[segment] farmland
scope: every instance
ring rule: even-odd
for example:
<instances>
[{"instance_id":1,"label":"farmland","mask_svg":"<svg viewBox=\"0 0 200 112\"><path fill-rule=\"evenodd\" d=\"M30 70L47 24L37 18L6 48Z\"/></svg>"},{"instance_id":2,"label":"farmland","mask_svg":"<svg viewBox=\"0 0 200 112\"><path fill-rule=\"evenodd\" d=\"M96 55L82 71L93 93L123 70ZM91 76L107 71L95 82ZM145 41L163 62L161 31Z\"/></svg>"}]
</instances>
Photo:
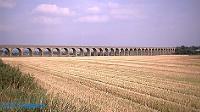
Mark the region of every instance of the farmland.
<instances>
[{"instance_id":1,"label":"farmland","mask_svg":"<svg viewBox=\"0 0 200 112\"><path fill-rule=\"evenodd\" d=\"M66 99L78 107L84 104L88 105L93 111L107 111L105 112L116 111L136 112L140 111L144 112L149 111L161 111L165 112L169 111L180 112L187 112L191 111L196 112L200 111L200 56L129 56L107 57L32 57L2 58L3 61L13 66L18 66L22 72L32 74L38 82L41 85L51 93L59 94L61 97Z\"/></svg>"}]
</instances>

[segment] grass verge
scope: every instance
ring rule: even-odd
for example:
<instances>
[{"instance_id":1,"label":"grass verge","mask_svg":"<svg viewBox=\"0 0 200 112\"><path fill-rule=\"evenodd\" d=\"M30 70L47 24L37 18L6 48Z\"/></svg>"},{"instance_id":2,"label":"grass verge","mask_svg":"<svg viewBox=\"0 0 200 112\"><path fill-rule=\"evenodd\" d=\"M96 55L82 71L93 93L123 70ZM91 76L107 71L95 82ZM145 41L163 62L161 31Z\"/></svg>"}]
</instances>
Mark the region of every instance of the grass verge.
<instances>
[{"instance_id":1,"label":"grass verge","mask_svg":"<svg viewBox=\"0 0 200 112\"><path fill-rule=\"evenodd\" d=\"M24 74L18 69L20 68L13 67L7 64L4 64L2 60L0 58L0 112L15 111L21 112L25 111L32 112L50 111L57 112L63 111L68 112L83 112L91 111L90 107L86 105L83 105L78 107L74 105L71 101L67 101L56 96L51 94L48 94L47 91L37 84L37 83L34 79L30 74ZM35 105L40 105L38 106L34 106ZM33 106L35 107L34 109Z\"/></svg>"}]
</instances>

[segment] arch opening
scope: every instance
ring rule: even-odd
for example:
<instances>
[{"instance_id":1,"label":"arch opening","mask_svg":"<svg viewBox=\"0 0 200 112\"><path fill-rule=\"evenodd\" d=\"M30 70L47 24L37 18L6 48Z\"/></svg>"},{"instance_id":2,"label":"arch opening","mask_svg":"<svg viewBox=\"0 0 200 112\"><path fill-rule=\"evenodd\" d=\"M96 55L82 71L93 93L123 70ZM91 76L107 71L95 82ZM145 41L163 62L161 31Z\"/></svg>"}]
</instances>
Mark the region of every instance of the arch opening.
<instances>
[{"instance_id":1,"label":"arch opening","mask_svg":"<svg viewBox=\"0 0 200 112\"><path fill-rule=\"evenodd\" d=\"M151 49L151 55L155 55L155 50L153 49L155 48Z\"/></svg>"},{"instance_id":2,"label":"arch opening","mask_svg":"<svg viewBox=\"0 0 200 112\"><path fill-rule=\"evenodd\" d=\"M152 52L152 56L153 54L155 56L157 53L157 49L155 48L153 48Z\"/></svg>"},{"instance_id":3,"label":"arch opening","mask_svg":"<svg viewBox=\"0 0 200 112\"><path fill-rule=\"evenodd\" d=\"M161 53L161 49L159 47L158 51L158 55L162 54Z\"/></svg>"},{"instance_id":4,"label":"arch opening","mask_svg":"<svg viewBox=\"0 0 200 112\"><path fill-rule=\"evenodd\" d=\"M23 56L32 56L33 55L32 52L31 48L26 48L24 49L23 50Z\"/></svg>"},{"instance_id":5,"label":"arch opening","mask_svg":"<svg viewBox=\"0 0 200 112\"><path fill-rule=\"evenodd\" d=\"M80 56L84 56L84 52L82 48L78 48L77 51L77 55Z\"/></svg>"},{"instance_id":6,"label":"arch opening","mask_svg":"<svg viewBox=\"0 0 200 112\"><path fill-rule=\"evenodd\" d=\"M175 54L176 49L174 47L173 50L172 54Z\"/></svg>"},{"instance_id":7,"label":"arch opening","mask_svg":"<svg viewBox=\"0 0 200 112\"><path fill-rule=\"evenodd\" d=\"M22 54L21 55L22 52L20 48L16 48L12 49L11 53L12 51L12 56L21 56Z\"/></svg>"},{"instance_id":8,"label":"arch opening","mask_svg":"<svg viewBox=\"0 0 200 112\"><path fill-rule=\"evenodd\" d=\"M110 49L106 48L105 47L104 56L109 56L109 50Z\"/></svg>"},{"instance_id":9,"label":"arch opening","mask_svg":"<svg viewBox=\"0 0 200 112\"><path fill-rule=\"evenodd\" d=\"M170 56L173 52L173 49L171 47L170 52Z\"/></svg>"},{"instance_id":10,"label":"arch opening","mask_svg":"<svg viewBox=\"0 0 200 112\"><path fill-rule=\"evenodd\" d=\"M129 52L129 55L132 56L134 55L134 50L131 48Z\"/></svg>"},{"instance_id":11,"label":"arch opening","mask_svg":"<svg viewBox=\"0 0 200 112\"><path fill-rule=\"evenodd\" d=\"M166 53L166 49L164 47L163 51L163 55L167 54Z\"/></svg>"},{"instance_id":12,"label":"arch opening","mask_svg":"<svg viewBox=\"0 0 200 112\"><path fill-rule=\"evenodd\" d=\"M120 54L120 52L118 48L116 48L115 52L115 56L119 56Z\"/></svg>"},{"instance_id":13,"label":"arch opening","mask_svg":"<svg viewBox=\"0 0 200 112\"><path fill-rule=\"evenodd\" d=\"M43 52L43 56L52 56L52 52L50 48L45 48Z\"/></svg>"},{"instance_id":14,"label":"arch opening","mask_svg":"<svg viewBox=\"0 0 200 112\"><path fill-rule=\"evenodd\" d=\"M138 55L141 56L142 54L142 49L140 47L138 50Z\"/></svg>"},{"instance_id":15,"label":"arch opening","mask_svg":"<svg viewBox=\"0 0 200 112\"><path fill-rule=\"evenodd\" d=\"M129 51L126 47L125 52L125 56L129 56Z\"/></svg>"},{"instance_id":16,"label":"arch opening","mask_svg":"<svg viewBox=\"0 0 200 112\"><path fill-rule=\"evenodd\" d=\"M119 49L122 50L120 52L120 56L124 56L125 54L125 52L123 48Z\"/></svg>"},{"instance_id":17,"label":"arch opening","mask_svg":"<svg viewBox=\"0 0 200 112\"><path fill-rule=\"evenodd\" d=\"M115 56L115 52L113 48L110 48L110 54L109 55L111 56Z\"/></svg>"},{"instance_id":18,"label":"arch opening","mask_svg":"<svg viewBox=\"0 0 200 112\"><path fill-rule=\"evenodd\" d=\"M170 53L170 49L168 47L167 52L168 56Z\"/></svg>"},{"instance_id":19,"label":"arch opening","mask_svg":"<svg viewBox=\"0 0 200 112\"><path fill-rule=\"evenodd\" d=\"M103 56L103 49L101 48L99 48L99 51L98 56Z\"/></svg>"},{"instance_id":20,"label":"arch opening","mask_svg":"<svg viewBox=\"0 0 200 112\"><path fill-rule=\"evenodd\" d=\"M152 54L152 49L150 49L152 48L148 49L148 55L151 56Z\"/></svg>"},{"instance_id":21,"label":"arch opening","mask_svg":"<svg viewBox=\"0 0 200 112\"><path fill-rule=\"evenodd\" d=\"M52 51L52 55L55 56L60 56L61 52L60 54L60 49L58 48L53 48Z\"/></svg>"},{"instance_id":22,"label":"arch opening","mask_svg":"<svg viewBox=\"0 0 200 112\"><path fill-rule=\"evenodd\" d=\"M144 53L144 55L148 55L148 50L149 49L145 48Z\"/></svg>"},{"instance_id":23,"label":"arch opening","mask_svg":"<svg viewBox=\"0 0 200 112\"><path fill-rule=\"evenodd\" d=\"M35 48L34 51L34 56L42 56L43 54L43 53L41 48Z\"/></svg>"},{"instance_id":24,"label":"arch opening","mask_svg":"<svg viewBox=\"0 0 200 112\"><path fill-rule=\"evenodd\" d=\"M61 56L68 56L68 49L66 48L61 48L60 52Z\"/></svg>"},{"instance_id":25,"label":"arch opening","mask_svg":"<svg viewBox=\"0 0 200 112\"><path fill-rule=\"evenodd\" d=\"M134 47L133 54L134 55L138 55L137 49L135 48Z\"/></svg>"},{"instance_id":26,"label":"arch opening","mask_svg":"<svg viewBox=\"0 0 200 112\"><path fill-rule=\"evenodd\" d=\"M98 54L97 49L93 48L91 50L91 56L98 56Z\"/></svg>"},{"instance_id":27,"label":"arch opening","mask_svg":"<svg viewBox=\"0 0 200 112\"><path fill-rule=\"evenodd\" d=\"M155 51L155 55L158 55L158 49L156 47Z\"/></svg>"},{"instance_id":28,"label":"arch opening","mask_svg":"<svg viewBox=\"0 0 200 112\"><path fill-rule=\"evenodd\" d=\"M145 55L145 49L143 47L141 50L141 55Z\"/></svg>"},{"instance_id":29,"label":"arch opening","mask_svg":"<svg viewBox=\"0 0 200 112\"><path fill-rule=\"evenodd\" d=\"M86 51L84 55L86 56L90 56L90 49L88 48L86 48L85 47Z\"/></svg>"},{"instance_id":30,"label":"arch opening","mask_svg":"<svg viewBox=\"0 0 200 112\"><path fill-rule=\"evenodd\" d=\"M75 57L76 55L76 49L75 48L71 48L69 51L69 55Z\"/></svg>"},{"instance_id":31,"label":"arch opening","mask_svg":"<svg viewBox=\"0 0 200 112\"><path fill-rule=\"evenodd\" d=\"M10 56L10 50L7 48L2 48L0 52L1 56Z\"/></svg>"},{"instance_id":32,"label":"arch opening","mask_svg":"<svg viewBox=\"0 0 200 112\"><path fill-rule=\"evenodd\" d=\"M160 51L160 55L163 55L164 53L164 49L161 48Z\"/></svg>"}]
</instances>

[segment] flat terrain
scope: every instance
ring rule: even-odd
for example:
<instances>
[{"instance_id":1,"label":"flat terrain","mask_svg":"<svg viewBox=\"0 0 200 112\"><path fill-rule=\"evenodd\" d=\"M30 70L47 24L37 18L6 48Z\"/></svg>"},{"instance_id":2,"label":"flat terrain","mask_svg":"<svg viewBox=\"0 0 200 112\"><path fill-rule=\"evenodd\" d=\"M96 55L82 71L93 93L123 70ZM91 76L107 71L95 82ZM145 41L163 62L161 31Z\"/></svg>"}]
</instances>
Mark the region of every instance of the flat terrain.
<instances>
[{"instance_id":1,"label":"flat terrain","mask_svg":"<svg viewBox=\"0 0 200 112\"><path fill-rule=\"evenodd\" d=\"M138 56L128 57L122 57L29 57L7 58L2 58L4 62L17 66L24 72L31 73L37 79L40 84L50 92L60 93L62 97L67 99L78 106L84 103L90 106L95 111L104 111L108 112L113 111L137 112L140 111L144 112L149 111L160 111L189 112L189 111L200 112L200 56Z\"/></svg>"}]
</instances>

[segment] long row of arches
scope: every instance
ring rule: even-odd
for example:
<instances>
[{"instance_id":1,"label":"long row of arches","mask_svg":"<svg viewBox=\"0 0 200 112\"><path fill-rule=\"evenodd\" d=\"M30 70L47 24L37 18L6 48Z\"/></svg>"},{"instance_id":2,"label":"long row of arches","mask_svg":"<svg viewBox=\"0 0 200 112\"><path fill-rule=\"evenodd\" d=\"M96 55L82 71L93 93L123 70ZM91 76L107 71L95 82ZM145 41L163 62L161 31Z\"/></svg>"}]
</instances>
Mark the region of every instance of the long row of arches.
<instances>
[{"instance_id":1,"label":"long row of arches","mask_svg":"<svg viewBox=\"0 0 200 112\"><path fill-rule=\"evenodd\" d=\"M1 48L0 51L0 55L3 56L128 56L147 55L167 55L172 54L175 52L175 48L80 48L49 48L51 47L43 48L33 48L29 47L25 48L19 48L15 47L17 48Z\"/></svg>"}]
</instances>

